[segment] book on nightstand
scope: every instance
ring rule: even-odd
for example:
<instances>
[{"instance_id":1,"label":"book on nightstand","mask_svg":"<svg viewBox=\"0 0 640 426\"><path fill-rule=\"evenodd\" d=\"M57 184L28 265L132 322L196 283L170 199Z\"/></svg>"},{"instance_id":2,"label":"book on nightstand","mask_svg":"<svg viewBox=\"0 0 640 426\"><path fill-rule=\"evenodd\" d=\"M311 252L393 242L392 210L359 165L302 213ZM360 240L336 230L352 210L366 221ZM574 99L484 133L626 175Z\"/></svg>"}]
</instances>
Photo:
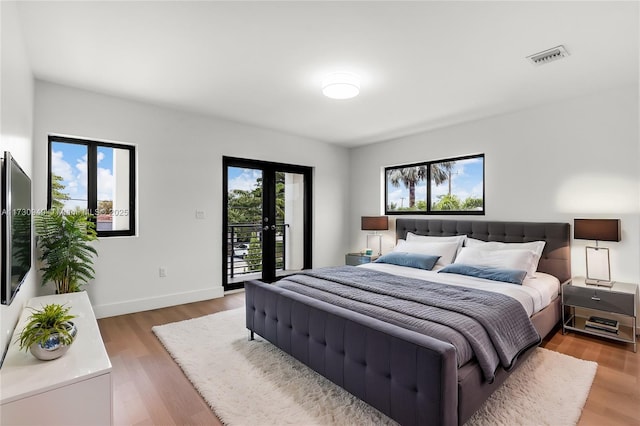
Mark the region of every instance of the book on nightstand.
<instances>
[{"instance_id":1,"label":"book on nightstand","mask_svg":"<svg viewBox=\"0 0 640 426\"><path fill-rule=\"evenodd\" d=\"M619 325L617 320L593 316L585 321L585 327L601 331L604 331L614 333L618 333L619 329Z\"/></svg>"}]
</instances>

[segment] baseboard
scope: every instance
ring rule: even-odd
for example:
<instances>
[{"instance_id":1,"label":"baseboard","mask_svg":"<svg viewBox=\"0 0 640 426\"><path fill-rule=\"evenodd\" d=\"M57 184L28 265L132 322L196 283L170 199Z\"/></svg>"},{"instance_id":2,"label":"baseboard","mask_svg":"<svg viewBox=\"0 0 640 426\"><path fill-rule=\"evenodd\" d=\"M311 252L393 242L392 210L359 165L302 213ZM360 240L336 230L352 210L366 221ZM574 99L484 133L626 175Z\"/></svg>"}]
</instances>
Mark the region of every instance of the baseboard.
<instances>
[{"instance_id":1,"label":"baseboard","mask_svg":"<svg viewBox=\"0 0 640 426\"><path fill-rule=\"evenodd\" d=\"M96 318L103 318L132 313L161 308L200 301L223 297L224 293L222 286L210 289L171 294L161 296L130 300L116 303L99 305L92 305Z\"/></svg>"}]
</instances>

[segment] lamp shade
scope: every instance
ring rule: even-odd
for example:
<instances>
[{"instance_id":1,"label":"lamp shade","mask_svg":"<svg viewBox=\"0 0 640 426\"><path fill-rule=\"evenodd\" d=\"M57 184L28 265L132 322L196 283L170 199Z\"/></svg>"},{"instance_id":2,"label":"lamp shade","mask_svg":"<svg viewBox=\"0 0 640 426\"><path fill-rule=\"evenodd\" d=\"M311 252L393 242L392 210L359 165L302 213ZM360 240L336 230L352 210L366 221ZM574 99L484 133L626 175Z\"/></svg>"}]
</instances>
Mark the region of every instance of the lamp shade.
<instances>
[{"instance_id":1,"label":"lamp shade","mask_svg":"<svg viewBox=\"0 0 640 426\"><path fill-rule=\"evenodd\" d=\"M621 234L620 219L574 219L574 239L581 239L601 241L612 241L619 242L621 239Z\"/></svg>"},{"instance_id":2,"label":"lamp shade","mask_svg":"<svg viewBox=\"0 0 640 426\"><path fill-rule=\"evenodd\" d=\"M388 230L388 216L361 216L361 230L372 230L377 231L384 230Z\"/></svg>"}]
</instances>

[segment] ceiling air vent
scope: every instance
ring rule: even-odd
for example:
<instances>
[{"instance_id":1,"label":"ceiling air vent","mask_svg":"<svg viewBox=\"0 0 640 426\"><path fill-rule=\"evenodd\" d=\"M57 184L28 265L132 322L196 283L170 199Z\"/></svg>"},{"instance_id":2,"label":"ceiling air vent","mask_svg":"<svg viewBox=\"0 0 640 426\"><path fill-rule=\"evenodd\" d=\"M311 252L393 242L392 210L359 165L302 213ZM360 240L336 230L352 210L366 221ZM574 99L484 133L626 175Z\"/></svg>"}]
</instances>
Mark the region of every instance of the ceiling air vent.
<instances>
[{"instance_id":1,"label":"ceiling air vent","mask_svg":"<svg viewBox=\"0 0 640 426\"><path fill-rule=\"evenodd\" d=\"M561 59L569 55L568 51L561 45L526 57L530 62L536 66L545 64Z\"/></svg>"}]
</instances>

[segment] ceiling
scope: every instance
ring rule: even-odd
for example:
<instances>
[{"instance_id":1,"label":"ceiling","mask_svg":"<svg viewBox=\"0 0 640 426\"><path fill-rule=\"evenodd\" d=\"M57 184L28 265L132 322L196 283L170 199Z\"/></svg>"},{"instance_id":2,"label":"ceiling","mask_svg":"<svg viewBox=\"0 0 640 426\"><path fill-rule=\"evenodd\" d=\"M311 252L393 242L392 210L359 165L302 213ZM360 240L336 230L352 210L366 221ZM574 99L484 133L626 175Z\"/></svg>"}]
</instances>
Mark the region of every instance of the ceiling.
<instances>
[{"instance_id":1,"label":"ceiling","mask_svg":"<svg viewBox=\"0 0 640 426\"><path fill-rule=\"evenodd\" d=\"M618 86L638 84L638 2L544 2L426 1L422 2L374 1L339 2L151 1L116 2L106 1L19 2L19 14L35 78L236 121L346 146L368 144L457 123L567 99ZM362 77L360 97L348 100L331 100L321 95L321 83L326 74L337 70L357 73ZM566 59L535 67L524 57L561 44L571 53Z\"/></svg>"}]
</instances>

